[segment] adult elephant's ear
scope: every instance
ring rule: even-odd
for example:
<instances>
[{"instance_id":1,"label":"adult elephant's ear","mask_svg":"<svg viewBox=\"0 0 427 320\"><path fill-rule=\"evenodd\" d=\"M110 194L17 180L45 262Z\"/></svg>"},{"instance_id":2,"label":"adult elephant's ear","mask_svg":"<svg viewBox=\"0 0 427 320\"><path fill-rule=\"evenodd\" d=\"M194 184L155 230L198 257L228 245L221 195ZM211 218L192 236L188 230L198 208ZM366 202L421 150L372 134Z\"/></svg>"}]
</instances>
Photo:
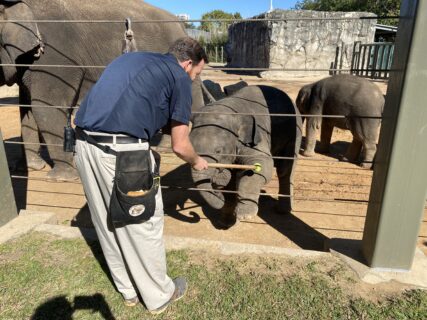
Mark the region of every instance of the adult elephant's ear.
<instances>
[{"instance_id":1,"label":"adult elephant's ear","mask_svg":"<svg viewBox=\"0 0 427 320\"><path fill-rule=\"evenodd\" d=\"M0 2L4 4L3 20L7 21L1 30L1 38L2 46L8 53L12 61L16 61L17 58L23 54L32 53L32 58L37 58L42 48L42 43L40 34L36 22L20 22L20 21L31 20L35 20L32 10L26 3L19 1L7 1L3 0ZM13 21L17 21L19 22L11 22Z\"/></svg>"},{"instance_id":2,"label":"adult elephant's ear","mask_svg":"<svg viewBox=\"0 0 427 320\"><path fill-rule=\"evenodd\" d=\"M259 125L256 120L257 119L253 116L244 116L246 117L242 117L242 123L239 130L239 136L243 144L248 146L253 147L260 143L262 139L261 130ZM242 116L237 116L240 117Z\"/></svg>"}]
</instances>

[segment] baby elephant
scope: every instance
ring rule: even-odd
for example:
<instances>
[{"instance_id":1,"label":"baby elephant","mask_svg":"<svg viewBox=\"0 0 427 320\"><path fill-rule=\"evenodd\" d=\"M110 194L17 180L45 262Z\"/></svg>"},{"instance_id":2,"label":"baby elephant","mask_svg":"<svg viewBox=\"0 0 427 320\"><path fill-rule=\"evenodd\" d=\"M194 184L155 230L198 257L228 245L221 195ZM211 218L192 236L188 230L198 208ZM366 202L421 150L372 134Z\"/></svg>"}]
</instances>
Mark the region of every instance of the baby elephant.
<instances>
[{"instance_id":1,"label":"baby elephant","mask_svg":"<svg viewBox=\"0 0 427 320\"><path fill-rule=\"evenodd\" d=\"M256 215L258 211L259 194L263 186L271 180L273 167L275 166L279 182L279 193L287 196L279 198L277 209L279 213L289 213L292 209L293 174L295 165L294 159L298 154L300 146L302 121L298 111L289 97L286 93L273 87L265 86L246 86L242 83L241 89L235 92L234 88L228 87L226 91L232 95L209 104L201 109L204 113L193 115L193 126L190 137L195 148L208 162L217 163L253 165L258 162L262 167L262 171L239 171L235 174L227 169L213 169L198 171L192 170L193 183L199 188L213 190L200 192L202 196L210 207L224 210L231 207L232 212L227 212L226 216L240 220L249 219ZM214 190L227 188L230 183L233 190L237 191L237 198L235 203L231 204L223 194ZM295 115L285 117L271 116L269 114L290 114ZM272 155L280 158L273 160Z\"/></svg>"},{"instance_id":2,"label":"baby elephant","mask_svg":"<svg viewBox=\"0 0 427 320\"><path fill-rule=\"evenodd\" d=\"M321 125L321 139L318 151L322 153L328 153L332 134L334 127L350 130L353 136L353 140L342 160L358 161L360 153L362 161L360 165L364 168L371 168L376 152L376 146L384 103L384 97L378 86L366 79L350 75L336 75L305 86L300 90L296 102L298 108L302 115L311 115L307 117L306 132L306 143L303 156L313 156L317 131ZM344 115L346 118L328 118L316 117L316 115Z\"/></svg>"}]
</instances>

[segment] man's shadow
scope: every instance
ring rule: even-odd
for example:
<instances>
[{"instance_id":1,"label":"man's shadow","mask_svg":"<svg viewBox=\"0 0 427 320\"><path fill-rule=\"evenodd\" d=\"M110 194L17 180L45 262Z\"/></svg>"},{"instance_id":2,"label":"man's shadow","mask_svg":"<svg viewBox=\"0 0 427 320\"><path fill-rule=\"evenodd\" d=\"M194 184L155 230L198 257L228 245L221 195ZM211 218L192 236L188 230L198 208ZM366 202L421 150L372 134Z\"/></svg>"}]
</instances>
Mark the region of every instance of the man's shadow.
<instances>
[{"instance_id":1,"label":"man's shadow","mask_svg":"<svg viewBox=\"0 0 427 320\"><path fill-rule=\"evenodd\" d=\"M186 189L191 188L196 188L192 182L191 173L191 169L189 165L183 165L171 171L162 178L162 184L165 186L179 186L179 189L171 188L167 188L163 190L163 195L165 211L168 215L178 220L189 223L198 223L201 218L196 212L190 212L191 216L184 215L180 211L185 208L185 203L189 200L200 206L204 214L211 222L214 227L218 229L225 229L232 228L232 224L225 223L220 211L210 208L203 199L198 191L191 191ZM260 196L259 207L259 217L272 227L288 238L301 248L308 250L318 250L323 251L324 247L324 242L328 238L292 214L280 214L276 213L277 200L269 196Z\"/></svg>"},{"instance_id":2,"label":"man's shadow","mask_svg":"<svg viewBox=\"0 0 427 320\"><path fill-rule=\"evenodd\" d=\"M104 318L102 319L114 320L115 318L103 295L98 293L91 296L76 296L71 304L66 298L66 296L58 296L48 300L39 306L37 308L30 319L33 320L55 320L59 319L64 320L73 320L73 313L77 310L90 310L94 313L98 313Z\"/></svg>"}]
</instances>

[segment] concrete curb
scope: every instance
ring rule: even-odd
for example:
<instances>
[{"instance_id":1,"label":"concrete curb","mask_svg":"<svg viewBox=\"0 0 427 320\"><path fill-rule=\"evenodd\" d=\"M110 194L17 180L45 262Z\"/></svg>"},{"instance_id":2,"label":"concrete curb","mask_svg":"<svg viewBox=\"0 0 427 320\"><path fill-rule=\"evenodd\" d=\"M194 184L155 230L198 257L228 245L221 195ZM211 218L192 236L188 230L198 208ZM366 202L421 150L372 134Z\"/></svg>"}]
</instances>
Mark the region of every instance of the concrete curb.
<instances>
[{"instance_id":1,"label":"concrete curb","mask_svg":"<svg viewBox=\"0 0 427 320\"><path fill-rule=\"evenodd\" d=\"M243 254L267 254L284 255L292 257L304 257L306 258L324 256L329 255L329 253L323 252L268 246L252 244L237 243L221 241L208 240L186 237L180 237L164 235L165 246L167 250L182 250L186 249L201 250L207 250L226 255ZM34 228L35 231L48 233L65 239L84 239L87 241L96 241L97 237L95 232L93 229L72 227L60 225L41 224Z\"/></svg>"},{"instance_id":2,"label":"concrete curb","mask_svg":"<svg viewBox=\"0 0 427 320\"><path fill-rule=\"evenodd\" d=\"M358 276L362 281L371 284L376 284L386 282L393 280L402 283L416 286L423 289L427 289L427 258L419 248L416 248L413 262L411 270L382 269L378 268L371 268L367 266L361 253L362 244L361 240L335 239L330 239L325 243L325 247L331 252L331 254L339 258L349 266Z\"/></svg>"},{"instance_id":3,"label":"concrete curb","mask_svg":"<svg viewBox=\"0 0 427 320\"><path fill-rule=\"evenodd\" d=\"M206 250L210 250L224 255L247 254L265 254L284 255L292 257L298 257L311 258L329 255L329 253L325 252L314 251L299 249L295 249L278 247L261 245L229 242L199 239L195 238L170 236L164 235L166 250L180 250L185 249Z\"/></svg>"},{"instance_id":4,"label":"concrete curb","mask_svg":"<svg viewBox=\"0 0 427 320\"><path fill-rule=\"evenodd\" d=\"M41 224L53 223L56 224L57 222L57 218L55 213L42 212L21 210L20 214L15 218L0 228L0 244L4 243L11 240L18 238L23 235L29 232Z\"/></svg>"}]
</instances>

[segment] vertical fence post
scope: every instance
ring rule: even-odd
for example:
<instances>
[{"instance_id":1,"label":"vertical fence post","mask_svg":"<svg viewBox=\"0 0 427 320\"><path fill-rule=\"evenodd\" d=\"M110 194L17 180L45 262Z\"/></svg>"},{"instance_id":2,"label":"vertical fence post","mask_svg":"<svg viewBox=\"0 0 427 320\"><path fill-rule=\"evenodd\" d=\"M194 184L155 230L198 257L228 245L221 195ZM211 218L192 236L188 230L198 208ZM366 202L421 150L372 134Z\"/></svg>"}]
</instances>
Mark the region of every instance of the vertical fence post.
<instances>
[{"instance_id":1,"label":"vertical fence post","mask_svg":"<svg viewBox=\"0 0 427 320\"><path fill-rule=\"evenodd\" d=\"M358 68L359 69L360 50L360 41L356 41L355 43L354 41L352 56L351 70L351 74L359 74Z\"/></svg>"},{"instance_id":2,"label":"vertical fence post","mask_svg":"<svg viewBox=\"0 0 427 320\"><path fill-rule=\"evenodd\" d=\"M218 46L215 46L215 61L217 64L218 60Z\"/></svg>"},{"instance_id":3,"label":"vertical fence post","mask_svg":"<svg viewBox=\"0 0 427 320\"><path fill-rule=\"evenodd\" d=\"M362 244L362 251L370 267L387 270L410 270L412 265L425 204L427 188L427 169L426 165L427 153L427 109L425 105L427 82L427 60L425 56L427 45L425 39L427 27L427 1L413 0L402 0L401 11L393 64L388 89L376 159Z\"/></svg>"},{"instance_id":4,"label":"vertical fence post","mask_svg":"<svg viewBox=\"0 0 427 320\"><path fill-rule=\"evenodd\" d=\"M376 45L372 47L375 49L374 50L373 65L372 64L371 78L374 79L378 73L377 69L378 70L377 66L378 58L379 50L378 52L379 47L380 46Z\"/></svg>"},{"instance_id":5,"label":"vertical fence post","mask_svg":"<svg viewBox=\"0 0 427 320\"><path fill-rule=\"evenodd\" d=\"M5 150L2 135L0 130L0 190L1 194L0 199L0 226L2 226L17 216L17 209L11 182Z\"/></svg>"}]
</instances>

